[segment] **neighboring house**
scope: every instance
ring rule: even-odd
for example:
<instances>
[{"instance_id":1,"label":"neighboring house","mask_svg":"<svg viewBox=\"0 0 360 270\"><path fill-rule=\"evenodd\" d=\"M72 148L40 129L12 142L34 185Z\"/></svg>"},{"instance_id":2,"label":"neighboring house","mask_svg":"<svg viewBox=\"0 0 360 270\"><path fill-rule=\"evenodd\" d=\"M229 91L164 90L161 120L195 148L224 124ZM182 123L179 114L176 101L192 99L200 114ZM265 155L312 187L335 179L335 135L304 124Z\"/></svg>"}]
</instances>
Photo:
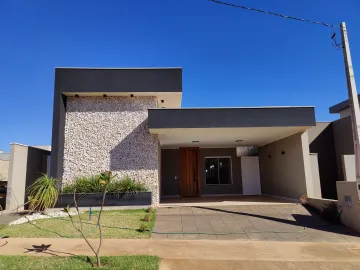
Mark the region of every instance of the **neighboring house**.
<instances>
[{"instance_id":1,"label":"neighboring house","mask_svg":"<svg viewBox=\"0 0 360 270\"><path fill-rule=\"evenodd\" d=\"M103 170L113 170L119 177L127 175L147 185L153 195L153 204L159 204L160 197L173 196L188 196L268 194L297 199L302 195L317 196L312 174L307 130L316 125L314 107L193 108L181 108L182 90L182 68L110 69L82 68L55 68L55 82L51 166L51 175L68 182L81 175L91 175Z\"/></svg>"},{"instance_id":2,"label":"neighboring house","mask_svg":"<svg viewBox=\"0 0 360 270\"><path fill-rule=\"evenodd\" d=\"M329 112L331 113L340 115L340 119L330 122L318 122L315 127L311 128L309 131L310 152L314 153L318 153L318 160L322 194L324 198L337 199L336 181L345 181L344 177L342 155L354 155L354 149L352 125L350 115L349 101L345 100L329 108Z\"/></svg>"},{"instance_id":3,"label":"neighboring house","mask_svg":"<svg viewBox=\"0 0 360 270\"><path fill-rule=\"evenodd\" d=\"M6 210L24 209L23 205L27 200L26 188L35 182L35 180L45 173L45 174L49 172L50 158L51 152L49 151L50 147L48 146L29 146L17 143L11 143L10 146L9 162L8 167L8 180L6 190Z\"/></svg>"},{"instance_id":4,"label":"neighboring house","mask_svg":"<svg viewBox=\"0 0 360 270\"><path fill-rule=\"evenodd\" d=\"M9 162L10 158L10 153L8 153L0 152L0 181L7 181L8 177Z\"/></svg>"},{"instance_id":5,"label":"neighboring house","mask_svg":"<svg viewBox=\"0 0 360 270\"><path fill-rule=\"evenodd\" d=\"M5 208L6 192L7 186L9 165L10 155L9 153L5 153L1 151L0 152L0 205L2 208L3 209Z\"/></svg>"}]
</instances>

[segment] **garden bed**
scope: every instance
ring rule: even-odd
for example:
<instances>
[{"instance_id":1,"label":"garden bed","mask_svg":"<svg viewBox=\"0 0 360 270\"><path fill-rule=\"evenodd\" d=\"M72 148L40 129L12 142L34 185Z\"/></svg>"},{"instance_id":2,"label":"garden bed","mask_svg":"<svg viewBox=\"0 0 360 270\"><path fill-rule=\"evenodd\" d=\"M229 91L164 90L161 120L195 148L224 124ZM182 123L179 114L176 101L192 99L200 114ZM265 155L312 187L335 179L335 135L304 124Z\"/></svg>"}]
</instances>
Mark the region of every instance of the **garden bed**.
<instances>
[{"instance_id":1,"label":"garden bed","mask_svg":"<svg viewBox=\"0 0 360 270\"><path fill-rule=\"evenodd\" d=\"M104 206L147 206L152 204L152 192L130 192L128 193L107 193L105 199ZM81 193L75 194L77 203L79 207L96 207L101 206L102 197L102 193ZM61 194L54 208L67 207L69 204L72 208L74 205L74 194Z\"/></svg>"}]
</instances>

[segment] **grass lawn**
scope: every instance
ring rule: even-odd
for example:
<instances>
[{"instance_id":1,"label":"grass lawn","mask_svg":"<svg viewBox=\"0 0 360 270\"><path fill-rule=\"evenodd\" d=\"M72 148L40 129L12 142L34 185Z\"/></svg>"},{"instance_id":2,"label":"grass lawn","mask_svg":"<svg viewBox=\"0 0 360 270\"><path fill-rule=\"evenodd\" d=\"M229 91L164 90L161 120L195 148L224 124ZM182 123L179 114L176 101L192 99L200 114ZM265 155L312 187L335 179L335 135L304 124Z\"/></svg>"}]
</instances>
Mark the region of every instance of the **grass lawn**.
<instances>
[{"instance_id":1,"label":"grass lawn","mask_svg":"<svg viewBox=\"0 0 360 270\"><path fill-rule=\"evenodd\" d=\"M103 233L103 238L123 238L127 239L142 238L150 238L155 221L155 212L148 214L152 217L150 222L144 222L140 220L147 214L145 209L138 209L136 210L131 210L103 211L102 217ZM0 236L16 237L21 238L81 238L80 234L75 230L69 218L55 218L39 220L36 220L32 223L26 223L18 225L4 226L0 231ZM86 235L90 238L98 238L99 236L96 224L97 216L98 212L93 211L92 221L89 221L89 212L85 212L81 216L84 223L83 227ZM142 232L137 231L142 223L147 224L149 230ZM79 226L77 214L73 218Z\"/></svg>"},{"instance_id":2,"label":"grass lawn","mask_svg":"<svg viewBox=\"0 0 360 270\"><path fill-rule=\"evenodd\" d=\"M45 256L41 257L27 256L0 256L0 269L69 269L94 269L93 266L96 261L94 257L79 256L59 257L53 257ZM107 257L105 256L101 258L102 269L146 270L158 270L160 261L159 257L149 256L115 256Z\"/></svg>"}]
</instances>

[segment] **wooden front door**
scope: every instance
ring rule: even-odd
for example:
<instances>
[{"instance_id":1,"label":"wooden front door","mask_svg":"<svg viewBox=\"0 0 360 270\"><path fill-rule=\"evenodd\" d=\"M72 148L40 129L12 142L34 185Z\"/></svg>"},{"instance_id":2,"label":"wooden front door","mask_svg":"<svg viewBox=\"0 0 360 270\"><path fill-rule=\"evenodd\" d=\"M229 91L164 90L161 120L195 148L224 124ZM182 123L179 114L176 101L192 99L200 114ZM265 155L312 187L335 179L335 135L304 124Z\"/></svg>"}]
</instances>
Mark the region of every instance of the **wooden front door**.
<instances>
[{"instance_id":1,"label":"wooden front door","mask_svg":"<svg viewBox=\"0 0 360 270\"><path fill-rule=\"evenodd\" d=\"M180 148L180 196L186 197L199 196L200 194L199 168L199 148Z\"/></svg>"}]
</instances>

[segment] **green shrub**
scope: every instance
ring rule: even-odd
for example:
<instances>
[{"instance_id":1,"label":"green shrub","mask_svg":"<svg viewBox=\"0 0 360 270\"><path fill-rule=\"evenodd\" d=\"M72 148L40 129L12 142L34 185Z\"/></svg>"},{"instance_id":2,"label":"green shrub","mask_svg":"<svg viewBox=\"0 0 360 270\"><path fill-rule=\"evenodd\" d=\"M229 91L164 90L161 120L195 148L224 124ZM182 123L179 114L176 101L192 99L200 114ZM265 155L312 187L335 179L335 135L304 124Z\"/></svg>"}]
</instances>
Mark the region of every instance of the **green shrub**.
<instances>
[{"instance_id":1,"label":"green shrub","mask_svg":"<svg viewBox=\"0 0 360 270\"><path fill-rule=\"evenodd\" d=\"M151 220L151 216L148 214L146 215L140 220L146 222L150 222Z\"/></svg>"},{"instance_id":2,"label":"green shrub","mask_svg":"<svg viewBox=\"0 0 360 270\"><path fill-rule=\"evenodd\" d=\"M48 208L54 207L57 201L59 193L59 187L56 179L48 176L49 175L44 174L37 179L34 183L27 188L27 193L31 199L29 202L29 208L33 210L37 210L42 211Z\"/></svg>"},{"instance_id":3,"label":"green shrub","mask_svg":"<svg viewBox=\"0 0 360 270\"><path fill-rule=\"evenodd\" d=\"M146 211L148 213L153 213L154 212L154 208L152 207L148 207Z\"/></svg>"},{"instance_id":4,"label":"green shrub","mask_svg":"<svg viewBox=\"0 0 360 270\"><path fill-rule=\"evenodd\" d=\"M119 181L116 181L110 182L107 188L108 192L122 192L126 193L131 192L136 192L147 191L147 189L144 185L140 183L135 181L129 177L127 176L124 177L124 178Z\"/></svg>"},{"instance_id":5,"label":"green shrub","mask_svg":"<svg viewBox=\"0 0 360 270\"><path fill-rule=\"evenodd\" d=\"M72 183L66 184L65 184L63 188L62 193L72 193L75 191L78 193L92 193L103 192L104 188L103 186L99 184L99 182L96 177L97 176L91 176L89 177L85 176L81 176L76 178L75 179Z\"/></svg>"},{"instance_id":6,"label":"green shrub","mask_svg":"<svg viewBox=\"0 0 360 270\"><path fill-rule=\"evenodd\" d=\"M149 228L147 224L146 223L142 223L139 228L138 231L140 232L144 232L149 230Z\"/></svg>"},{"instance_id":7,"label":"green shrub","mask_svg":"<svg viewBox=\"0 0 360 270\"><path fill-rule=\"evenodd\" d=\"M89 177L84 176L78 177L71 183L64 185L62 193L73 193L76 189L76 193L98 193L103 192L104 187L100 184L98 179L101 179L101 174ZM127 176L120 180L113 180L108 183L106 187L108 193L132 193L136 192L147 191L147 189L144 185L133 180Z\"/></svg>"}]
</instances>

